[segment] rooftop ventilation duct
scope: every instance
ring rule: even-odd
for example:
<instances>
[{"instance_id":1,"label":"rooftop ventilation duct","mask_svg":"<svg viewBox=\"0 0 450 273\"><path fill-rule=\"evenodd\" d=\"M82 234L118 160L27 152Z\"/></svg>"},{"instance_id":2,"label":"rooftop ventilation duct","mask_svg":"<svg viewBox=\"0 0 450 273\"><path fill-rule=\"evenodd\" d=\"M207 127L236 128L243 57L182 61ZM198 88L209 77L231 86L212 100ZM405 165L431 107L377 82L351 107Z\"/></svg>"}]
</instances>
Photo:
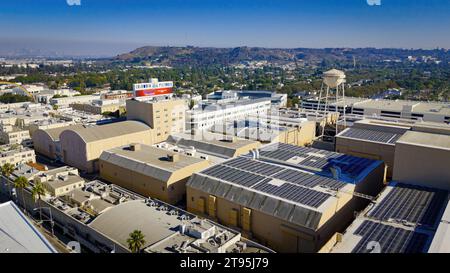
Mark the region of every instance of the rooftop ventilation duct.
<instances>
[{"instance_id":1,"label":"rooftop ventilation duct","mask_svg":"<svg viewBox=\"0 0 450 273\"><path fill-rule=\"evenodd\" d=\"M137 143L130 144L130 147L129 147L131 151L137 151L141 150L141 144Z\"/></svg>"},{"instance_id":2,"label":"rooftop ventilation duct","mask_svg":"<svg viewBox=\"0 0 450 273\"><path fill-rule=\"evenodd\" d=\"M170 153L172 154L168 154L167 157L168 161L173 162L178 162L180 158L180 155L175 153Z\"/></svg>"}]
</instances>

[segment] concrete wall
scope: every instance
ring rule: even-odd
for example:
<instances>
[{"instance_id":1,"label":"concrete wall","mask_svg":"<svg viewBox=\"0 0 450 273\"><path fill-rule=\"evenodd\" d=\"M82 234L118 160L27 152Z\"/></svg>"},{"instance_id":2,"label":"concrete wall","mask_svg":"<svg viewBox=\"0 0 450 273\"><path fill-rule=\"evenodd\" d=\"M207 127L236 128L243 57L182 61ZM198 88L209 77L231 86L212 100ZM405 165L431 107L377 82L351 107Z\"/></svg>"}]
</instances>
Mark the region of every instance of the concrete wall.
<instances>
[{"instance_id":1,"label":"concrete wall","mask_svg":"<svg viewBox=\"0 0 450 273\"><path fill-rule=\"evenodd\" d=\"M393 177L395 181L447 190L450 190L450 150L422 146L403 143L398 142L396 145L395 154L395 165Z\"/></svg>"},{"instance_id":2,"label":"concrete wall","mask_svg":"<svg viewBox=\"0 0 450 273\"><path fill-rule=\"evenodd\" d=\"M371 159L382 160L386 164L387 168L387 177L392 178L394 166L395 146L386 144L372 142L360 140L336 137L336 152L342 153L355 156Z\"/></svg>"}]
</instances>

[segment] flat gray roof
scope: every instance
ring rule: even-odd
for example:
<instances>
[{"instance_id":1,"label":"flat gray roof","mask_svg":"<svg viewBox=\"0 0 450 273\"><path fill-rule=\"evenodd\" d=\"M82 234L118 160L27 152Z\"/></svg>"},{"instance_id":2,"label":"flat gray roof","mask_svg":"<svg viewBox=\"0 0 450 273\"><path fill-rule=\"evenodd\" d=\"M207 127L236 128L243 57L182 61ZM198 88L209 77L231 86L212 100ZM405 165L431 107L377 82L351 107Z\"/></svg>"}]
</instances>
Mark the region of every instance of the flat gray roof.
<instances>
[{"instance_id":1,"label":"flat gray roof","mask_svg":"<svg viewBox=\"0 0 450 273\"><path fill-rule=\"evenodd\" d=\"M127 247L127 241L129 234L135 230L141 230L145 237L146 242L144 247L151 245L177 232L177 228L182 222L177 216L169 215L167 211L159 210L153 207L149 207L143 200L133 200L117 205L109 209L105 212L101 214L89 224L89 226L124 246Z\"/></svg>"},{"instance_id":2,"label":"flat gray roof","mask_svg":"<svg viewBox=\"0 0 450 273\"><path fill-rule=\"evenodd\" d=\"M178 160L174 162L168 160L167 155L173 153L166 150L142 144L140 144L140 149L135 151L129 150L129 145L111 149L103 152L99 159L127 169L131 169L135 171L162 181L166 181L171 177L172 173L182 169L189 168L189 166L205 161L204 159L196 158L178 153L174 153L179 156Z\"/></svg>"},{"instance_id":3,"label":"flat gray roof","mask_svg":"<svg viewBox=\"0 0 450 273\"><path fill-rule=\"evenodd\" d=\"M51 244L45 238L33 225L12 201L0 204L0 253L55 253L57 252Z\"/></svg>"},{"instance_id":4,"label":"flat gray roof","mask_svg":"<svg viewBox=\"0 0 450 273\"><path fill-rule=\"evenodd\" d=\"M79 135L86 143L101 140L112 138L120 136L124 136L138 132L149 131L150 127L143 123L138 121L127 120L127 121L116 122L108 124L96 126L86 127L71 128L66 130L72 131Z\"/></svg>"},{"instance_id":5,"label":"flat gray roof","mask_svg":"<svg viewBox=\"0 0 450 273\"><path fill-rule=\"evenodd\" d=\"M398 139L397 143L422 146L440 149L450 150L450 135L445 135L428 133L413 131L407 131L402 137Z\"/></svg>"}]
</instances>

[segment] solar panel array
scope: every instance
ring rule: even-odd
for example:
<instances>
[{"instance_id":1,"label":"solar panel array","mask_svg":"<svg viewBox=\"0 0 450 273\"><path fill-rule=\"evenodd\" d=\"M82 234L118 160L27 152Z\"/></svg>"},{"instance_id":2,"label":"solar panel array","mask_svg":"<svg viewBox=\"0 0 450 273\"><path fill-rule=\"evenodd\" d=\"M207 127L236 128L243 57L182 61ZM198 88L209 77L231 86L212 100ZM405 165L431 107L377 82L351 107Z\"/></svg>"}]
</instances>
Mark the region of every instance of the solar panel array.
<instances>
[{"instance_id":1,"label":"solar panel array","mask_svg":"<svg viewBox=\"0 0 450 273\"><path fill-rule=\"evenodd\" d=\"M395 187L393 187L386 197L381 200L367 215L371 217L386 221L393 219L433 227L438 220L439 215L442 208L445 204L447 199L447 192L442 190L431 189L423 187L399 184Z\"/></svg>"},{"instance_id":2,"label":"solar panel array","mask_svg":"<svg viewBox=\"0 0 450 273\"><path fill-rule=\"evenodd\" d=\"M381 253L421 253L426 251L425 249L429 236L425 234L392 226L382 224L367 220L365 220L357 229L354 233L355 234L363 237L352 250L353 253L368 253L373 250L368 243L373 242L378 242L381 248Z\"/></svg>"},{"instance_id":3,"label":"solar panel array","mask_svg":"<svg viewBox=\"0 0 450 273\"><path fill-rule=\"evenodd\" d=\"M217 165L202 172L205 173L204 174L225 180L243 186L250 187L257 183L261 182L266 177L240 170L239 170L222 165Z\"/></svg>"},{"instance_id":4,"label":"solar panel array","mask_svg":"<svg viewBox=\"0 0 450 273\"><path fill-rule=\"evenodd\" d=\"M307 187L312 188L319 185L325 187L337 190L345 186L346 184L337 180L328 179L324 179L319 176L313 176L309 174L303 172L290 169L285 169L285 170L274 175L273 177L282 180L287 181L301 185Z\"/></svg>"},{"instance_id":5,"label":"solar panel array","mask_svg":"<svg viewBox=\"0 0 450 273\"><path fill-rule=\"evenodd\" d=\"M332 176L330 168L339 167L342 174L346 175L347 177L354 178L358 176L372 164L373 164L374 160L352 156L308 147L300 147L282 143L277 143L261 149L260 153L261 157L283 161L287 161L297 156L298 161L294 163L290 163L305 169L316 171L324 175Z\"/></svg>"},{"instance_id":6,"label":"solar panel array","mask_svg":"<svg viewBox=\"0 0 450 273\"><path fill-rule=\"evenodd\" d=\"M314 187L319 186L335 189L339 189L346 185L345 183L325 177L295 170L285 166L272 164L244 157L238 157L202 171L203 174L238 185L249 188L278 197L305 205L317 208L327 200L331 195L314 189Z\"/></svg>"},{"instance_id":7,"label":"solar panel array","mask_svg":"<svg viewBox=\"0 0 450 273\"><path fill-rule=\"evenodd\" d=\"M235 167L247 170L253 172L259 173L263 175L270 175L281 171L285 169L284 168L276 166L272 164L263 163L261 162L242 157L240 157L227 162L224 162L224 165Z\"/></svg>"},{"instance_id":8,"label":"solar panel array","mask_svg":"<svg viewBox=\"0 0 450 273\"><path fill-rule=\"evenodd\" d=\"M279 186L274 185L267 183L258 183L254 188L254 189L277 196L303 204L313 207L317 207L327 200L330 195L328 194L302 187L293 184L285 183Z\"/></svg>"},{"instance_id":9,"label":"solar panel array","mask_svg":"<svg viewBox=\"0 0 450 273\"><path fill-rule=\"evenodd\" d=\"M383 143L394 144L402 135L403 134L399 134L382 131L373 130L357 128L350 128L338 135L341 136L351 138L366 140Z\"/></svg>"}]
</instances>

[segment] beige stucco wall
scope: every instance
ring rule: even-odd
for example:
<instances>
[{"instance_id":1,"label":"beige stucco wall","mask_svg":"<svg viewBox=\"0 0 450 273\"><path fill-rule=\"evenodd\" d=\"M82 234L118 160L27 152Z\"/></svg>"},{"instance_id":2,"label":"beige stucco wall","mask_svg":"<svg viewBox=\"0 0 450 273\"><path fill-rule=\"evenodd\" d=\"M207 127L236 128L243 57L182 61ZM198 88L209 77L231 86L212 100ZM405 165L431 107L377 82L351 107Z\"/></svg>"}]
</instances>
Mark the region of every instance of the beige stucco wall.
<instances>
[{"instance_id":1,"label":"beige stucco wall","mask_svg":"<svg viewBox=\"0 0 450 273\"><path fill-rule=\"evenodd\" d=\"M52 159L56 159L56 149L55 144L53 140L48 133L45 132L45 130L39 130L41 129L37 130L33 133L32 141L33 140L34 149L37 153L42 154Z\"/></svg>"},{"instance_id":2,"label":"beige stucco wall","mask_svg":"<svg viewBox=\"0 0 450 273\"><path fill-rule=\"evenodd\" d=\"M127 116L127 120L136 120L144 122L154 130L154 135L155 143L164 142L171 133L184 132L185 126L185 118L186 104L184 100L176 99L171 100L166 100L153 103L149 103L132 100L126 100Z\"/></svg>"},{"instance_id":3,"label":"beige stucco wall","mask_svg":"<svg viewBox=\"0 0 450 273\"><path fill-rule=\"evenodd\" d=\"M428 147L397 142L395 152L395 164L393 178L395 181L443 189L446 190L450 190L450 150Z\"/></svg>"}]
</instances>

